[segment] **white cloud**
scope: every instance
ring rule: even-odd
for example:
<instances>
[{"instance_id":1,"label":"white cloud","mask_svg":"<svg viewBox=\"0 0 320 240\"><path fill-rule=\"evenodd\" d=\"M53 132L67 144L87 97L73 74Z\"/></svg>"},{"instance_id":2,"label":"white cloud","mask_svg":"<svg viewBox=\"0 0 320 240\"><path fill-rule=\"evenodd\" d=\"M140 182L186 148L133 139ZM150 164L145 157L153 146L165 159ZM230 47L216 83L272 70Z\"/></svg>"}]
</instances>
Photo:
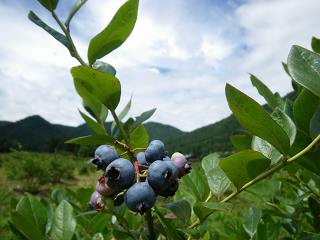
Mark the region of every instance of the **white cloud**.
<instances>
[{"instance_id":1,"label":"white cloud","mask_svg":"<svg viewBox=\"0 0 320 240\"><path fill-rule=\"evenodd\" d=\"M227 80L257 99L262 100L250 84L247 72L255 74L267 83L274 91L278 90L283 94L290 90L290 82L284 73L280 63L285 60L291 45L296 43L308 47L312 35L319 35L320 24L317 20L320 2L316 0L262 0L248 1L239 6L234 0L223 6L213 5L208 1L162 0L140 1L139 17L134 31L126 43L118 49L103 59L116 67L122 84L123 96L119 109L125 105L132 93L134 94L132 116L154 107L158 109L152 120L174 125L184 130L191 130L217 121L229 114L224 94L224 86ZM69 68L77 64L68 54L64 47L39 28L35 26L26 19L28 8L24 6L17 6L8 2L0 4L0 29L3 34L0 46L0 100L1 104L0 119L17 120L30 114L39 114L53 122L76 125L82 123L76 108L82 104L73 87ZM91 37L103 29L116 10L125 1L112 1L90 0L74 19L72 30L81 55L85 58L87 45ZM51 24L54 22L41 11L40 16ZM59 8L62 15L66 14Z\"/></svg>"}]
</instances>

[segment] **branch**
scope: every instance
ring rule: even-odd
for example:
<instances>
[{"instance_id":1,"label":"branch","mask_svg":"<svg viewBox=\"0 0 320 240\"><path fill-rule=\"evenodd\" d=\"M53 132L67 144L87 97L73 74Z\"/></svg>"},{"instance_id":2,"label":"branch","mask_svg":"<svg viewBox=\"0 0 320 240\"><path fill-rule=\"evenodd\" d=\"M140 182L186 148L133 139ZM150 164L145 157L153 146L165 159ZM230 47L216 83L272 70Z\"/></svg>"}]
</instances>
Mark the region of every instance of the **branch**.
<instances>
[{"instance_id":1,"label":"branch","mask_svg":"<svg viewBox=\"0 0 320 240\"><path fill-rule=\"evenodd\" d=\"M149 233L149 240L154 240L156 239L155 236L153 221L152 214L151 215L151 211L152 210L148 209L145 214L146 214L145 217L145 218L147 222Z\"/></svg>"},{"instance_id":2,"label":"branch","mask_svg":"<svg viewBox=\"0 0 320 240\"><path fill-rule=\"evenodd\" d=\"M308 146L298 153L285 161L283 161L276 165L271 168L265 172L262 173L252 180L247 183L243 186L237 191L232 193L228 196L219 202L223 203L229 201L248 188L258 182L266 178L271 175L275 172L295 161L297 159L312 149L317 143L320 139L320 133ZM200 220L198 218L196 221L191 224L187 229L191 229L195 227L200 224ZM210 216L212 214L209 214L206 218Z\"/></svg>"},{"instance_id":3,"label":"branch","mask_svg":"<svg viewBox=\"0 0 320 240\"><path fill-rule=\"evenodd\" d=\"M63 24L58 17L54 11L52 9L51 13L53 17L56 21L60 27L61 29L64 33L71 46L71 49L69 49L70 55L78 60L83 66L87 66L87 65L81 57L78 52L73 41L69 31L68 30Z\"/></svg>"}]
</instances>

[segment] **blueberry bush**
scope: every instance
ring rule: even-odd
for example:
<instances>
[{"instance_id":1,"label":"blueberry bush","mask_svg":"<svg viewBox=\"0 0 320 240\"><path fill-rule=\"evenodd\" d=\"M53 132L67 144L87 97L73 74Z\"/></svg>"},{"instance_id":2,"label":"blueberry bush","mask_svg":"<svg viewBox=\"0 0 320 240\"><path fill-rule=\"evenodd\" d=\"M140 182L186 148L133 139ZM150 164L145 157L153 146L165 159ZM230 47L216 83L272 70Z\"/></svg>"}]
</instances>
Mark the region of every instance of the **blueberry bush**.
<instances>
[{"instance_id":1,"label":"blueberry bush","mask_svg":"<svg viewBox=\"0 0 320 240\"><path fill-rule=\"evenodd\" d=\"M320 134L320 39L312 38L312 51L299 46L293 46L283 67L292 80L292 84L295 91L293 100L281 97L278 93L274 93L254 75L250 76L251 82L268 104L263 106L230 84L225 87L226 96L230 109L244 130L241 135L230 136L235 149L232 155L222 158L215 152L203 158L200 164L191 165L183 154L177 152L170 156L161 140L150 139L143 123L151 117L155 109L144 112L139 116L126 118L131 106L131 99L121 112L117 109L121 94L121 82L116 76L116 69L110 64L99 60L122 45L133 30L137 17L139 0L128 0L121 6L105 29L92 38L88 46L87 61L80 56L72 39L70 26L73 17L84 4L86 0L77 0L64 23L56 14L57 0L38 0L48 11L59 25L61 32L50 27L33 12L29 12L29 19L48 33L67 48L71 56L81 64L70 69L75 88L82 100L83 106L87 113L80 111L81 115L94 134L69 140L67 143L85 145L99 145L90 161L101 173L94 189L82 188L77 190L63 189L55 189L50 197L40 199L29 194L21 198L11 213L10 226L17 238L30 239L207 239L320 239ZM109 113L114 120L109 130L104 124Z\"/></svg>"}]
</instances>

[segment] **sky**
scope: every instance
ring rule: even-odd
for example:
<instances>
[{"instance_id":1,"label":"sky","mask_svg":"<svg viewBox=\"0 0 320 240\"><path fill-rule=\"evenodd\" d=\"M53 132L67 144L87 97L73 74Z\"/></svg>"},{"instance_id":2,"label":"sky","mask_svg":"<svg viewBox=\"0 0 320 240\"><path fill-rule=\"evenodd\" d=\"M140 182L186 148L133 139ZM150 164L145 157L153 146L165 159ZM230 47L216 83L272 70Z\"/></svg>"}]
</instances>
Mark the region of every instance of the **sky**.
<instances>
[{"instance_id":1,"label":"sky","mask_svg":"<svg viewBox=\"0 0 320 240\"><path fill-rule=\"evenodd\" d=\"M296 44L310 49L311 36L320 37L320 23L318 19L320 8L320 0L147 0L140 0L137 23L129 39L119 48L100 60L110 63L115 67L122 86L122 94L118 112L124 107L132 94L133 100L129 116L136 116L145 111L156 107L157 110L151 120L174 126L187 132L225 118L230 114L224 92L225 83L230 83L261 103L264 102L250 82L249 73L253 74L269 86L272 90L284 95L292 90L290 80L283 70L281 62L285 62L292 45ZM31 10L52 27L59 28L47 11L35 0L0 0L0 29L1 33L0 48L0 120L16 121L28 116L38 114L53 123L75 126L84 123L77 110L82 108L80 97L76 94L70 73L70 68L79 64L76 60L72 59L65 47L27 19L27 14ZM126 1L122 0L89 0L71 21L71 33L81 56L86 59L88 42L107 25L116 11ZM74 0L60 0L57 10L59 17L65 20Z\"/></svg>"}]
</instances>

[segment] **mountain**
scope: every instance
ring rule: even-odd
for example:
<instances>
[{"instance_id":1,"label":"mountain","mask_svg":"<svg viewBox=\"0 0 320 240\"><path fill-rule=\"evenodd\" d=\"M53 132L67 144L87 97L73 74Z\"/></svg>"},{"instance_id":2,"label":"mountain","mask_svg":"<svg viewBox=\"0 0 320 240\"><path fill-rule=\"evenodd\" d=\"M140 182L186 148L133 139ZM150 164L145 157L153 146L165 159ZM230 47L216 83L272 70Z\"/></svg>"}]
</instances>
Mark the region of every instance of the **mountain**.
<instances>
[{"instance_id":1,"label":"mountain","mask_svg":"<svg viewBox=\"0 0 320 240\"><path fill-rule=\"evenodd\" d=\"M189 154L192 154L199 157L211 152L218 151L231 151L231 145L229 141L229 136L233 134L240 128L235 118L231 116L213 124L200 128L190 132L184 132L172 126L154 122L147 122L145 126L149 133L151 139L160 139L165 142L167 150L171 153L178 151ZM21 144L23 150L44 152L42 151L54 151L55 148L72 151L79 148L73 145L62 144L64 141L71 138L91 134L91 130L84 124L74 127L57 124L52 124L39 116L35 115L15 122L0 121L0 144L8 146L8 141ZM110 123L106 123L106 127L110 126ZM3 149L0 145L0 151ZM93 152L89 148L89 152Z\"/></svg>"},{"instance_id":2,"label":"mountain","mask_svg":"<svg viewBox=\"0 0 320 240\"><path fill-rule=\"evenodd\" d=\"M6 121L0 121L0 127L4 126L12 122Z\"/></svg>"},{"instance_id":3,"label":"mountain","mask_svg":"<svg viewBox=\"0 0 320 240\"><path fill-rule=\"evenodd\" d=\"M168 142L172 141L172 140L185 135L186 133L177 128L176 128L172 126L159 123L155 122L147 122L145 125L145 126L148 131L150 140L151 139L160 139L167 144Z\"/></svg>"},{"instance_id":4,"label":"mountain","mask_svg":"<svg viewBox=\"0 0 320 240\"><path fill-rule=\"evenodd\" d=\"M232 150L232 147L229 138L232 135L241 131L241 127L233 115L230 116L213 124L206 126L184 134L175 138L169 139L166 144L166 146L169 152L179 151L183 153L190 154L200 157L204 156L209 153L218 151L221 152L227 152Z\"/></svg>"},{"instance_id":5,"label":"mountain","mask_svg":"<svg viewBox=\"0 0 320 240\"><path fill-rule=\"evenodd\" d=\"M34 115L18 121L16 122L12 122L0 121L0 144L9 141L19 142L24 150L41 152L46 151L53 151L54 148L58 146L64 146L63 149L73 150L72 145L64 145L64 141L71 138L91 134L91 130L84 124L74 127L57 124L52 124L41 117L37 115ZM174 127L154 122L150 122L145 124L150 136L150 139L161 139L166 142L175 137L181 136L184 132ZM106 123L106 128L110 127L110 123ZM3 141L5 139L8 141Z\"/></svg>"},{"instance_id":6,"label":"mountain","mask_svg":"<svg viewBox=\"0 0 320 240\"><path fill-rule=\"evenodd\" d=\"M0 138L5 139L18 141L22 145L23 149L33 151L44 151L48 150L48 144L55 139L67 139L71 135L73 127L64 126L60 125L55 125L50 123L44 119L39 116L31 116L16 122L13 122L0 126Z\"/></svg>"}]
</instances>

